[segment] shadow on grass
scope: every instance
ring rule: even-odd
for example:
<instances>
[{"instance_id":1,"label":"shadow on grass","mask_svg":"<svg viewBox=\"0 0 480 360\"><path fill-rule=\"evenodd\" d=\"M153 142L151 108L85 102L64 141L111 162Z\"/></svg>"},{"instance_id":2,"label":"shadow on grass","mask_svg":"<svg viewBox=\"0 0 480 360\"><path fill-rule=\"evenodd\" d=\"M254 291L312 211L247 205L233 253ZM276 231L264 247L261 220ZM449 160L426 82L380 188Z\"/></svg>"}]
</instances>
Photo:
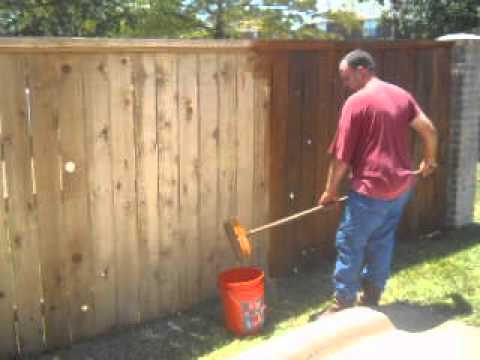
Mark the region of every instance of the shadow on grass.
<instances>
[{"instance_id":1,"label":"shadow on grass","mask_svg":"<svg viewBox=\"0 0 480 360\"><path fill-rule=\"evenodd\" d=\"M376 307L375 309L385 314L397 329L412 332L419 332L431 329L456 316L463 315L470 315L473 311L472 306L466 301L462 295L455 293L448 295L452 303L419 304L408 302L396 302L382 306Z\"/></svg>"},{"instance_id":2,"label":"shadow on grass","mask_svg":"<svg viewBox=\"0 0 480 360\"><path fill-rule=\"evenodd\" d=\"M412 240L406 240L398 242L392 268L393 272L418 264L452 255L457 252L470 248L480 242L480 224L476 223L453 230L446 230L442 232L437 232L430 236L419 237Z\"/></svg>"},{"instance_id":3,"label":"shadow on grass","mask_svg":"<svg viewBox=\"0 0 480 360\"><path fill-rule=\"evenodd\" d=\"M242 342L224 328L221 303L218 296L213 299L200 303L189 311L162 318L127 330L123 330L111 335L99 337L37 358L45 360L54 358L75 360L94 359L196 359L215 350L235 342L239 352L242 347ZM332 290L330 276L333 266L333 259L326 260L318 258L305 269L296 274L266 283L267 320L261 335L246 338L250 347L255 340L263 340L307 322L309 314L319 309L330 297ZM439 259L478 244L480 237L480 225L476 224L453 231L449 231L433 237L400 242L397 246L392 272L395 272L429 260ZM423 305L405 302L393 303L377 308L388 316L397 328L408 331L421 331L429 329L457 315L471 313L473 308L458 294L451 294L453 305L445 303ZM305 315L305 319L299 321L298 318Z\"/></svg>"}]
</instances>

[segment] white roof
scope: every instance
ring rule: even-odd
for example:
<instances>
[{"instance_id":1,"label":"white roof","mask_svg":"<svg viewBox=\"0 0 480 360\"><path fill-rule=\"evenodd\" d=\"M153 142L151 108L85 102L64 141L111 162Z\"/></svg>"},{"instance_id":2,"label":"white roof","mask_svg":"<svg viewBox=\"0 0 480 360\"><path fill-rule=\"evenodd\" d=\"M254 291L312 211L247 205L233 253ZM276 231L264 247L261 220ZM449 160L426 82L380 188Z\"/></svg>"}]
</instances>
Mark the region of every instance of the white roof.
<instances>
[{"instance_id":1,"label":"white roof","mask_svg":"<svg viewBox=\"0 0 480 360\"><path fill-rule=\"evenodd\" d=\"M475 34L467 33L455 33L453 34L449 34L438 37L436 40L443 41L463 40L472 40L470 39L479 40L480 36Z\"/></svg>"}]
</instances>

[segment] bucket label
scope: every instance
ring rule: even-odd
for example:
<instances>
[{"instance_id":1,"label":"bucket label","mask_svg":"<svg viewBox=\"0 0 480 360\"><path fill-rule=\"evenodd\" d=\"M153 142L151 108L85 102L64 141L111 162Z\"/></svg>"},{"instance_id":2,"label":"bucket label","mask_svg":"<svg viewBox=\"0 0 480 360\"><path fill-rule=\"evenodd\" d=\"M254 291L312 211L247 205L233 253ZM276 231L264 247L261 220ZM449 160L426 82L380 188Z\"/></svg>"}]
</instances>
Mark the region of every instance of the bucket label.
<instances>
[{"instance_id":1,"label":"bucket label","mask_svg":"<svg viewBox=\"0 0 480 360\"><path fill-rule=\"evenodd\" d=\"M264 313L265 307L263 297L262 297L253 301L243 302L245 301L240 302L241 304L243 315L243 321L245 330L248 331L255 330L263 326L264 320Z\"/></svg>"}]
</instances>

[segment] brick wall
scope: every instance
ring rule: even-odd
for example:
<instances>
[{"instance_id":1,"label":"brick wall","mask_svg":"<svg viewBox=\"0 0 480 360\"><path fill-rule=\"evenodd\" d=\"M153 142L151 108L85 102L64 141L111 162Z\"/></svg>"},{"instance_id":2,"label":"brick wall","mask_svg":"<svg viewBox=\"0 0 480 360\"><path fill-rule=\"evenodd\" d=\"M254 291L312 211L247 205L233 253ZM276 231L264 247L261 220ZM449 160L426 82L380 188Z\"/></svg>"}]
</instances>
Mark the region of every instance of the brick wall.
<instances>
[{"instance_id":1,"label":"brick wall","mask_svg":"<svg viewBox=\"0 0 480 360\"><path fill-rule=\"evenodd\" d=\"M479 39L457 40L452 51L452 76L451 99L449 160L447 165L449 169L446 224L455 227L473 222L473 216L476 182L476 167L479 156L480 118L480 37Z\"/></svg>"}]
</instances>

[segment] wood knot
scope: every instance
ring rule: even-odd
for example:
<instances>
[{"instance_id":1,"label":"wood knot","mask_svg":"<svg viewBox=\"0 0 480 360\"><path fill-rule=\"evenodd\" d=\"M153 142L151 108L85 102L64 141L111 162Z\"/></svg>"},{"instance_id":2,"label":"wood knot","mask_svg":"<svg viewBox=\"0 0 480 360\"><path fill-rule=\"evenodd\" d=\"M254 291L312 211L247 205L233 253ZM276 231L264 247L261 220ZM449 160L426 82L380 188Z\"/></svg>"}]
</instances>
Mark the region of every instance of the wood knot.
<instances>
[{"instance_id":1,"label":"wood knot","mask_svg":"<svg viewBox=\"0 0 480 360\"><path fill-rule=\"evenodd\" d=\"M78 263L82 262L83 257L82 254L78 253L76 253L72 255L72 261L74 264L78 264Z\"/></svg>"},{"instance_id":2,"label":"wood knot","mask_svg":"<svg viewBox=\"0 0 480 360\"><path fill-rule=\"evenodd\" d=\"M63 281L63 279L61 275L60 274L56 274L55 279L56 284L59 288L62 285Z\"/></svg>"},{"instance_id":3,"label":"wood knot","mask_svg":"<svg viewBox=\"0 0 480 360\"><path fill-rule=\"evenodd\" d=\"M166 78L162 75L158 75L160 76L157 76L156 80L157 82L157 86L161 86L159 87L165 86L165 85L167 82Z\"/></svg>"},{"instance_id":4,"label":"wood knot","mask_svg":"<svg viewBox=\"0 0 480 360\"><path fill-rule=\"evenodd\" d=\"M69 74L72 70L72 68L70 64L63 64L61 68L62 73L67 74Z\"/></svg>"},{"instance_id":5,"label":"wood knot","mask_svg":"<svg viewBox=\"0 0 480 360\"><path fill-rule=\"evenodd\" d=\"M17 248L20 248L22 245L22 240L21 236L17 235L16 235L14 239L14 243Z\"/></svg>"},{"instance_id":6,"label":"wood knot","mask_svg":"<svg viewBox=\"0 0 480 360\"><path fill-rule=\"evenodd\" d=\"M4 137L3 135L2 142L7 145L8 145L12 143L12 137L9 135L5 135Z\"/></svg>"},{"instance_id":7,"label":"wood knot","mask_svg":"<svg viewBox=\"0 0 480 360\"><path fill-rule=\"evenodd\" d=\"M104 63L100 63L97 67L97 68L99 72L104 73L105 71L105 65Z\"/></svg>"},{"instance_id":8,"label":"wood knot","mask_svg":"<svg viewBox=\"0 0 480 360\"><path fill-rule=\"evenodd\" d=\"M217 127L212 133L212 137L217 141L219 140L219 128Z\"/></svg>"},{"instance_id":9,"label":"wood knot","mask_svg":"<svg viewBox=\"0 0 480 360\"><path fill-rule=\"evenodd\" d=\"M109 136L109 130L108 126L106 126L101 130L100 135L100 137L104 139L106 141L108 140Z\"/></svg>"}]
</instances>

